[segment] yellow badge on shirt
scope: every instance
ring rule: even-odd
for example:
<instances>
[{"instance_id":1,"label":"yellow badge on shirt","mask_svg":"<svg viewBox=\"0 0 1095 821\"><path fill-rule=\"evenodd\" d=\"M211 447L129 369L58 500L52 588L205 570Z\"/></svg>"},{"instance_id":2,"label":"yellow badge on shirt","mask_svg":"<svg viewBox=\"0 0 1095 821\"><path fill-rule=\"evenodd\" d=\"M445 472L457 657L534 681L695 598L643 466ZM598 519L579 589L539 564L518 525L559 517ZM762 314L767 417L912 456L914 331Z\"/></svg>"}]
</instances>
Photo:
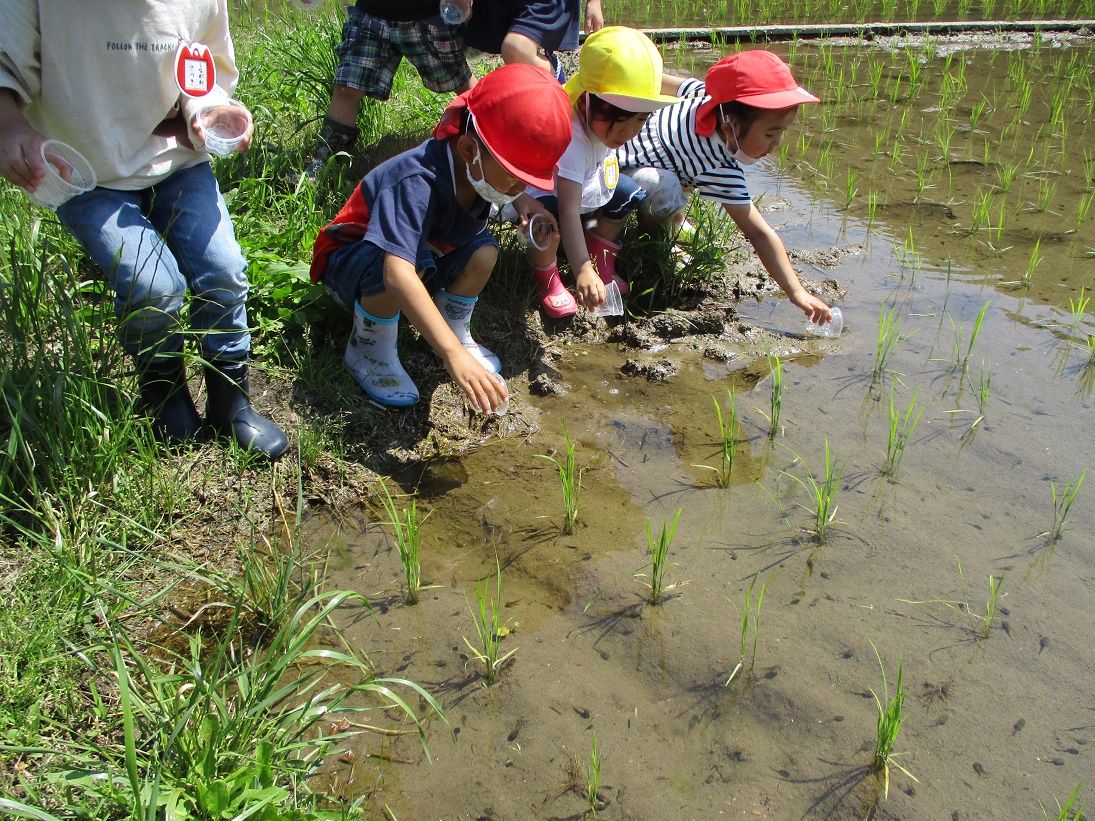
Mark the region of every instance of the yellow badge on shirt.
<instances>
[{"instance_id":1,"label":"yellow badge on shirt","mask_svg":"<svg viewBox=\"0 0 1095 821\"><path fill-rule=\"evenodd\" d=\"M602 171L605 184L609 190L614 190L617 185L620 175L619 164L615 153L613 152L606 157L604 161Z\"/></svg>"}]
</instances>

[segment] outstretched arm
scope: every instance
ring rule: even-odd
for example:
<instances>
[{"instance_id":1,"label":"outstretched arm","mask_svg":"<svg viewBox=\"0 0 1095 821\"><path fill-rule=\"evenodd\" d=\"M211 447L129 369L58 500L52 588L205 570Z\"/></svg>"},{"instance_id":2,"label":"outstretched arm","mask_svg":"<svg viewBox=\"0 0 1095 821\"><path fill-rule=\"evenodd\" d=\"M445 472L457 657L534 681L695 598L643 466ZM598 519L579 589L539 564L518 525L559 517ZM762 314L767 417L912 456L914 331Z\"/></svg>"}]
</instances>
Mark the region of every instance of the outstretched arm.
<instances>
[{"instance_id":1,"label":"outstretched arm","mask_svg":"<svg viewBox=\"0 0 1095 821\"><path fill-rule=\"evenodd\" d=\"M766 221L753 204L746 205L724 205L725 209L735 221L745 237L753 246L764 268L786 294L794 305L802 309L809 320L821 324L831 320L831 310L825 302L806 291L791 264L782 240Z\"/></svg>"}]
</instances>

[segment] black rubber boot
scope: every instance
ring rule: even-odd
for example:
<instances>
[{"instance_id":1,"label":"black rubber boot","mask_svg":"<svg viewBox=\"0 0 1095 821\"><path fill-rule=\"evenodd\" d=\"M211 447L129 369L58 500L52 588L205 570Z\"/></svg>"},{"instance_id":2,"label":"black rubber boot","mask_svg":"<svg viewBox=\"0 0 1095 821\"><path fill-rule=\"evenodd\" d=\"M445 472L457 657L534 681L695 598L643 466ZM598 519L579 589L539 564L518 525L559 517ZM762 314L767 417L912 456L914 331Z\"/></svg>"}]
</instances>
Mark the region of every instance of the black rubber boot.
<instances>
[{"instance_id":1,"label":"black rubber boot","mask_svg":"<svg viewBox=\"0 0 1095 821\"><path fill-rule=\"evenodd\" d=\"M197 439L201 429L201 419L196 409L186 381L185 365L182 356L154 358L138 362L139 399L138 408L153 419L153 430L159 440L168 444L179 444Z\"/></svg>"},{"instance_id":2,"label":"black rubber boot","mask_svg":"<svg viewBox=\"0 0 1095 821\"><path fill-rule=\"evenodd\" d=\"M359 128L343 124L330 118L326 117L320 130L312 158L304 170L307 178L314 179L325 166L329 159L336 154L350 151L359 137Z\"/></svg>"},{"instance_id":3,"label":"black rubber boot","mask_svg":"<svg viewBox=\"0 0 1095 821\"><path fill-rule=\"evenodd\" d=\"M219 362L205 367L207 394L206 419L216 433L233 437L244 449L264 454L271 460L279 459L288 447L288 442L284 433L277 424L258 413L251 405L248 384L248 365L244 362Z\"/></svg>"}]
</instances>

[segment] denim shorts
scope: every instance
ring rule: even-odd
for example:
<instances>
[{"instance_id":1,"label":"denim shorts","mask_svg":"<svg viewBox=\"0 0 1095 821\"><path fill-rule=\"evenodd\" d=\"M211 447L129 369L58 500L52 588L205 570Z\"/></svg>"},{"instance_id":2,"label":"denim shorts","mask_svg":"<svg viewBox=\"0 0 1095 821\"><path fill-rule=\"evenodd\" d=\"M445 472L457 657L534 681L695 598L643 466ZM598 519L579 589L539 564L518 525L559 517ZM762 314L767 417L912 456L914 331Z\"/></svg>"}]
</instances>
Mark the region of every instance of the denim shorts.
<instances>
[{"instance_id":1,"label":"denim shorts","mask_svg":"<svg viewBox=\"0 0 1095 821\"><path fill-rule=\"evenodd\" d=\"M385 292L383 277L384 260L388 252L371 242L362 240L338 249L331 254L323 278L323 283L336 303L348 311L364 296L370 296ZM462 274L474 253L486 245L497 247L496 239L485 228L470 242L442 256L434 256L434 265L420 272L424 283L431 294L447 288Z\"/></svg>"},{"instance_id":2,"label":"denim shorts","mask_svg":"<svg viewBox=\"0 0 1095 821\"><path fill-rule=\"evenodd\" d=\"M387 100L390 95L395 74L404 56L416 67L426 89L440 93L460 90L471 79L471 71L466 60L463 37L458 29L445 23L437 16L423 20L396 22L369 15L352 5L343 28L342 41L336 48L339 63L334 79L335 85L352 88L378 100Z\"/></svg>"}]
</instances>

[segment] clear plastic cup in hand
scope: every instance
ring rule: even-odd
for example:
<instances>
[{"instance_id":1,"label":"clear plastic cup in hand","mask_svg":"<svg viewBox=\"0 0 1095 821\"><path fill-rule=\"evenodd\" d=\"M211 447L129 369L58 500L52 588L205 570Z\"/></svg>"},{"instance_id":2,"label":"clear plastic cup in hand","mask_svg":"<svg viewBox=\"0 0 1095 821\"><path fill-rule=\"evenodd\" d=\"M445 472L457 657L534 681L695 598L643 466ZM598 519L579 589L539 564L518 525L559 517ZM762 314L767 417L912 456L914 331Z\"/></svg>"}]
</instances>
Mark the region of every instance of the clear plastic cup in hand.
<instances>
[{"instance_id":1,"label":"clear plastic cup in hand","mask_svg":"<svg viewBox=\"0 0 1095 821\"><path fill-rule=\"evenodd\" d=\"M617 284L614 280L607 283L605 287L606 293L605 301L600 305L594 308L589 312L594 316L622 316L624 312L624 306L622 297Z\"/></svg>"},{"instance_id":2,"label":"clear plastic cup in hand","mask_svg":"<svg viewBox=\"0 0 1095 821\"><path fill-rule=\"evenodd\" d=\"M493 411L493 415L501 417L505 415L508 411L509 402L508 398ZM500 374L491 373L491 375L507 393L507 398L508 396L508 388L504 379Z\"/></svg>"},{"instance_id":3,"label":"clear plastic cup in hand","mask_svg":"<svg viewBox=\"0 0 1095 821\"><path fill-rule=\"evenodd\" d=\"M807 330L814 335L829 338L835 338L841 335L843 327L843 322L842 311L838 306L831 309L831 321L819 325L812 322L807 322Z\"/></svg>"},{"instance_id":4,"label":"clear plastic cup in hand","mask_svg":"<svg viewBox=\"0 0 1095 821\"><path fill-rule=\"evenodd\" d=\"M439 7L439 13L443 21L450 25L459 25L466 22L471 16L472 11L471 4L471 0L440 0Z\"/></svg>"},{"instance_id":5,"label":"clear plastic cup in hand","mask_svg":"<svg viewBox=\"0 0 1095 821\"><path fill-rule=\"evenodd\" d=\"M27 192L27 196L35 203L55 210L73 197L90 190L95 187L97 181L95 173L87 159L75 148L61 141L49 139L41 145L41 155L46 167L45 173L34 192Z\"/></svg>"},{"instance_id":6,"label":"clear plastic cup in hand","mask_svg":"<svg viewBox=\"0 0 1095 821\"><path fill-rule=\"evenodd\" d=\"M238 151L241 143L251 127L252 119L250 111L239 100L231 99L226 102L213 105L203 109L198 114L198 124L203 132L206 150L220 157L227 157Z\"/></svg>"}]
</instances>

